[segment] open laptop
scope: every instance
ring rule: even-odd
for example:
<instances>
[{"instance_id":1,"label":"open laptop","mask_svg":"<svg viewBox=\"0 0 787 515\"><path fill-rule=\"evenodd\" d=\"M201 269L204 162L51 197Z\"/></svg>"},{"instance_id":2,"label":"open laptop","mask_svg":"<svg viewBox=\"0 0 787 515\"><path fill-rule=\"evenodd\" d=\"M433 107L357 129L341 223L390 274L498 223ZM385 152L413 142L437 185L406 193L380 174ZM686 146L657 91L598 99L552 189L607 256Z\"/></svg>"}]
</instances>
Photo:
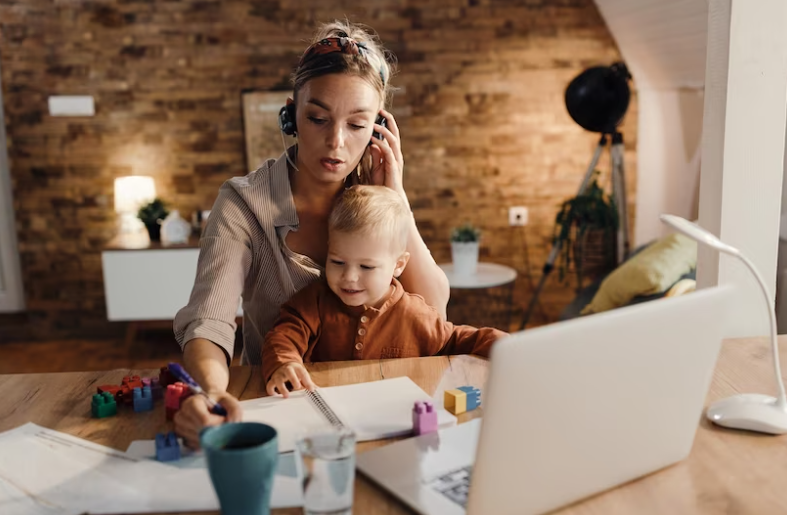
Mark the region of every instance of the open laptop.
<instances>
[{"instance_id":1,"label":"open laptop","mask_svg":"<svg viewBox=\"0 0 787 515\"><path fill-rule=\"evenodd\" d=\"M389 445L357 455L357 468L418 512L427 515L517 515L546 512L678 462L690 453L724 333L724 322L735 291L731 286L704 289L676 298L662 299L512 334L498 341L492 349L490 374L483 394L483 419Z\"/></svg>"}]
</instances>

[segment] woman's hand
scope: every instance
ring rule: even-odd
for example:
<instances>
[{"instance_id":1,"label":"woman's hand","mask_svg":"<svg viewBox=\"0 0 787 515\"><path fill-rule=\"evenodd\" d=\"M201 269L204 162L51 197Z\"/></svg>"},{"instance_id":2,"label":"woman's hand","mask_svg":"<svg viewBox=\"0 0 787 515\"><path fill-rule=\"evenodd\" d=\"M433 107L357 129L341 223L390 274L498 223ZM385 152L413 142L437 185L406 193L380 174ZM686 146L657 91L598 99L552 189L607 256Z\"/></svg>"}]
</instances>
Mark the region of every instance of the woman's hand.
<instances>
[{"instance_id":1,"label":"woman's hand","mask_svg":"<svg viewBox=\"0 0 787 515\"><path fill-rule=\"evenodd\" d=\"M266 389L267 393L272 396L278 394L286 398L288 397L288 390L285 383L289 381L294 390L306 389L312 392L316 387L304 365L300 363L292 362L281 366L272 374L267 384Z\"/></svg>"},{"instance_id":2,"label":"woman's hand","mask_svg":"<svg viewBox=\"0 0 787 515\"><path fill-rule=\"evenodd\" d=\"M401 148L400 133L393 115L382 109L379 114L386 119L387 128L375 123L374 130L382 135L382 141L372 136L370 150L373 164L371 176L372 184L386 186L396 191L406 199L402 181L404 164Z\"/></svg>"},{"instance_id":3,"label":"woman's hand","mask_svg":"<svg viewBox=\"0 0 787 515\"><path fill-rule=\"evenodd\" d=\"M204 427L219 425L225 422L240 422L242 418L242 409L238 400L227 392L211 392L209 396L227 410L227 418L210 413L208 405L203 397L199 395L192 395L183 401L180 408L174 417L175 432L184 439L187 446L195 449L199 449L199 433Z\"/></svg>"}]
</instances>

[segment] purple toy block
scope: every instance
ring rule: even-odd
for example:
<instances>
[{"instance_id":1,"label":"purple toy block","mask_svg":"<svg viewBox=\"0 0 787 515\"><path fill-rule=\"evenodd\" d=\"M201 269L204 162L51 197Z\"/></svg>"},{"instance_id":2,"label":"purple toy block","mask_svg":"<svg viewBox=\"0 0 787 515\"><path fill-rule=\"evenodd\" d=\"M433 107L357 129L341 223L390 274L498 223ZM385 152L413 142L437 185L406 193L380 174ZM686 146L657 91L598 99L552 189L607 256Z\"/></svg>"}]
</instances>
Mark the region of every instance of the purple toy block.
<instances>
[{"instance_id":1,"label":"purple toy block","mask_svg":"<svg viewBox=\"0 0 787 515\"><path fill-rule=\"evenodd\" d=\"M437 431L438 427L437 413L431 401L417 401L414 405L412 414L413 420L413 431L415 435L421 435Z\"/></svg>"},{"instance_id":2,"label":"purple toy block","mask_svg":"<svg viewBox=\"0 0 787 515\"><path fill-rule=\"evenodd\" d=\"M153 399L151 389L148 385L142 388L134 388L133 393L133 408L135 412L149 411L153 410Z\"/></svg>"},{"instance_id":3,"label":"purple toy block","mask_svg":"<svg viewBox=\"0 0 787 515\"><path fill-rule=\"evenodd\" d=\"M158 378L151 378L151 383L150 385L154 401L163 399L163 389Z\"/></svg>"},{"instance_id":4,"label":"purple toy block","mask_svg":"<svg viewBox=\"0 0 787 515\"><path fill-rule=\"evenodd\" d=\"M172 431L166 434L162 433L157 433L155 438L156 458L159 461L172 461L179 460L181 456L179 443L178 443L176 434Z\"/></svg>"}]
</instances>

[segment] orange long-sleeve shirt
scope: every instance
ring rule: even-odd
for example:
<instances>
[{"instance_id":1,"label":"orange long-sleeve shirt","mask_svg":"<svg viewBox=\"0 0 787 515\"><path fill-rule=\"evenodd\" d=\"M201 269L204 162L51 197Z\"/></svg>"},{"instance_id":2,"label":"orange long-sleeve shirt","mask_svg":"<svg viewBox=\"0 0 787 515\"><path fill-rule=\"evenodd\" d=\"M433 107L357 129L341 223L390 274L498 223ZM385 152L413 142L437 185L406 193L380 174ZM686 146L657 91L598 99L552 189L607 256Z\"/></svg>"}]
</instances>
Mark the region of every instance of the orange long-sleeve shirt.
<instances>
[{"instance_id":1,"label":"orange long-sleeve shirt","mask_svg":"<svg viewBox=\"0 0 787 515\"><path fill-rule=\"evenodd\" d=\"M379 309L347 306L332 292L324 280L317 281L302 289L282 306L278 320L266 335L262 351L262 372L266 382L277 368L286 363L399 358L454 354L473 354L488 356L492 344L507 333L493 328L477 328L443 321L437 311L428 305L421 296L405 292L398 280L393 279L394 291Z\"/></svg>"}]
</instances>

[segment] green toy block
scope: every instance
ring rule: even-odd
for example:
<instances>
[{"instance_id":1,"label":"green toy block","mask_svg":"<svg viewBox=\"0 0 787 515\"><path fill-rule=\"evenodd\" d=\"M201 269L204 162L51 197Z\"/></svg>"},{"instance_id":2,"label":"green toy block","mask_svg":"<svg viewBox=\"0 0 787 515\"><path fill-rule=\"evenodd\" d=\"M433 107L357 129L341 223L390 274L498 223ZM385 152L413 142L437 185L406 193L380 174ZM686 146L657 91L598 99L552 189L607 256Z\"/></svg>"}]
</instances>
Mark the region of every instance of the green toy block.
<instances>
[{"instance_id":1,"label":"green toy block","mask_svg":"<svg viewBox=\"0 0 787 515\"><path fill-rule=\"evenodd\" d=\"M116 415L117 413L117 404L113 396L110 392L107 391L100 394L95 394L92 396L91 409L93 417L98 418L104 418Z\"/></svg>"}]
</instances>

